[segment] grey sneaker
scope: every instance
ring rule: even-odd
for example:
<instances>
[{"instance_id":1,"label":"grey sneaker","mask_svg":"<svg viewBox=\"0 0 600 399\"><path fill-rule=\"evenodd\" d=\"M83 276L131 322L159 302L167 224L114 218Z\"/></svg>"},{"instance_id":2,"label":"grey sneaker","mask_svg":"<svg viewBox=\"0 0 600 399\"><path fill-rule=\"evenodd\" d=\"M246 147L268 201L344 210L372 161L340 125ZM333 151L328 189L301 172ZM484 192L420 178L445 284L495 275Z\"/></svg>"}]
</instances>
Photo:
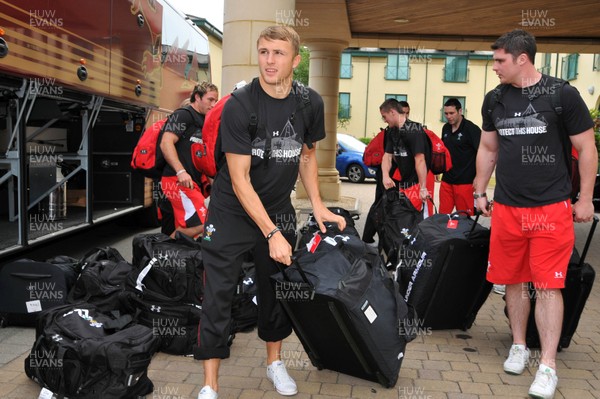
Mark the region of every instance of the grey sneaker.
<instances>
[{"instance_id":1,"label":"grey sneaker","mask_svg":"<svg viewBox=\"0 0 600 399\"><path fill-rule=\"evenodd\" d=\"M272 381L277 392L282 395L287 396L291 396L297 394L298 390L295 382L289 375L284 364L281 360L277 360L267 367L267 378Z\"/></svg>"},{"instance_id":2,"label":"grey sneaker","mask_svg":"<svg viewBox=\"0 0 600 399\"><path fill-rule=\"evenodd\" d=\"M505 294L505 285L495 284L493 286L493 291L498 294L503 295Z\"/></svg>"},{"instance_id":3,"label":"grey sneaker","mask_svg":"<svg viewBox=\"0 0 600 399\"><path fill-rule=\"evenodd\" d=\"M529 357L530 353L528 349L523 345L517 345L513 344L510 349L508 357L504 363L504 371L509 374L518 375L522 374L527 364Z\"/></svg>"},{"instance_id":4,"label":"grey sneaker","mask_svg":"<svg viewBox=\"0 0 600 399\"><path fill-rule=\"evenodd\" d=\"M212 389L209 385L205 385L200 391L197 397L197 399L216 399L219 397L218 396L217 392Z\"/></svg>"},{"instance_id":5,"label":"grey sneaker","mask_svg":"<svg viewBox=\"0 0 600 399\"><path fill-rule=\"evenodd\" d=\"M540 399L552 399L554 396L557 384L558 379L555 371L549 367L541 364L536 374L534 381L530 387L529 392L529 396L533 398Z\"/></svg>"}]
</instances>

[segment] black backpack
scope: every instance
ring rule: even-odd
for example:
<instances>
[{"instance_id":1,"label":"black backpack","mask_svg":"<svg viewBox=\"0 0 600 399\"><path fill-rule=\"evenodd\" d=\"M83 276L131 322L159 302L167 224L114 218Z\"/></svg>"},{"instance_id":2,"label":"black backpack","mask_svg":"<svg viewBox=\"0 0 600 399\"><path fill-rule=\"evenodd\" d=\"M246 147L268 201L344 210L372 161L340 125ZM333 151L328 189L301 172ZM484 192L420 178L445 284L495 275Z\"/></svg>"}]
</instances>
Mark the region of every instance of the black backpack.
<instances>
[{"instance_id":1,"label":"black backpack","mask_svg":"<svg viewBox=\"0 0 600 399\"><path fill-rule=\"evenodd\" d=\"M564 126L564 121L562 117L563 109L561 99L561 92L564 86L570 83L566 81L558 78L552 78L546 75L542 75L542 80L548 80L552 79L553 83L541 90L532 91L528 96L529 100L532 101L546 93L549 97L551 106L557 115L559 120L559 126L563 148L564 157L571 181L572 188L571 195L572 202L575 202L579 193L580 187L580 178L578 164L578 159L573 150L571 142ZM506 84L499 84L492 92L488 106L487 112L490 117L497 106L502 103L503 96L509 86Z\"/></svg>"},{"instance_id":2,"label":"black backpack","mask_svg":"<svg viewBox=\"0 0 600 399\"><path fill-rule=\"evenodd\" d=\"M82 303L65 305L42 312L38 320L36 331L36 340L29 355L25 360L25 373L42 387L54 392L58 398L81 399L106 399L135 398L151 393L154 387L147 375L147 370L151 360L158 347L159 341L150 328L137 324L131 324L131 316L124 316L117 318L101 313L94 305Z\"/></svg>"}]
</instances>

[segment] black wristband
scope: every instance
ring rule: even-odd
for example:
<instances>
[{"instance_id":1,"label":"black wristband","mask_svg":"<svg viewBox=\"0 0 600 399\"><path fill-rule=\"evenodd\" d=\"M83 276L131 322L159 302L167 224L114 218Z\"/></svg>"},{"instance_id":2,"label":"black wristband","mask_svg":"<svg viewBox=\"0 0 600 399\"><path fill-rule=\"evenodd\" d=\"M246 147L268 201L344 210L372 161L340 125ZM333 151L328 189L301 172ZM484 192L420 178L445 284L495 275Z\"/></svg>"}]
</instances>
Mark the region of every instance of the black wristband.
<instances>
[{"instance_id":1,"label":"black wristband","mask_svg":"<svg viewBox=\"0 0 600 399\"><path fill-rule=\"evenodd\" d=\"M267 241L271 239L270 238L274 237L272 236L275 235L278 231L279 233L280 229L279 227L275 227L275 229L274 229L265 237Z\"/></svg>"},{"instance_id":2,"label":"black wristband","mask_svg":"<svg viewBox=\"0 0 600 399\"><path fill-rule=\"evenodd\" d=\"M487 195L484 191L484 193L474 193L473 195L474 199L482 198L483 196L483 198L487 197Z\"/></svg>"}]
</instances>

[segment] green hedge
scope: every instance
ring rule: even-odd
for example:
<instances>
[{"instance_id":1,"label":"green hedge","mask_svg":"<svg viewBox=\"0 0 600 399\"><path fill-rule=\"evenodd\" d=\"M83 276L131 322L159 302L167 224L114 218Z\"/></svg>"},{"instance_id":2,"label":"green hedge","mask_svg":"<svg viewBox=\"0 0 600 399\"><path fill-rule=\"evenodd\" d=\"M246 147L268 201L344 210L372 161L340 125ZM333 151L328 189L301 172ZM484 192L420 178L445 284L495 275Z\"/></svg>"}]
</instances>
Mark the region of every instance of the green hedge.
<instances>
[{"instance_id":1,"label":"green hedge","mask_svg":"<svg viewBox=\"0 0 600 399\"><path fill-rule=\"evenodd\" d=\"M368 145L372 139L371 137L362 137L358 138L360 141Z\"/></svg>"}]
</instances>

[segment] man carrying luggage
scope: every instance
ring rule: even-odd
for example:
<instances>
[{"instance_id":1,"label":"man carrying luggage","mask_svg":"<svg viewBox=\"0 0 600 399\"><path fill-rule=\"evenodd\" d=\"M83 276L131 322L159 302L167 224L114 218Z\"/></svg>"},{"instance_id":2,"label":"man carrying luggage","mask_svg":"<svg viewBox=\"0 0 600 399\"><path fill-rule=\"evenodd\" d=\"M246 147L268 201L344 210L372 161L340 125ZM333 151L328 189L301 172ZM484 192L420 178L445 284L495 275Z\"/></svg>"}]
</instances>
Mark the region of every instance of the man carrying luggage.
<instances>
[{"instance_id":1,"label":"man carrying luggage","mask_svg":"<svg viewBox=\"0 0 600 399\"><path fill-rule=\"evenodd\" d=\"M410 124L409 128L405 128L406 120L406 115L397 99L390 98L384 101L380 107L380 112L384 120L390 127L389 133L390 137L387 141L385 152L382 162L383 185L387 189L396 187L396 184L389 175L392 159L397 165L402 178L399 183L400 191L404 193L418 211L422 210L423 202L427 200L430 195L426 184L428 170L425 156L430 152L426 134L422 130L421 125L414 123Z\"/></svg>"},{"instance_id":2,"label":"man carrying luggage","mask_svg":"<svg viewBox=\"0 0 600 399\"><path fill-rule=\"evenodd\" d=\"M176 230L191 237L196 237L202 233L203 223L206 216L205 199L200 190L202 175L194 166L192 156L192 147L199 139L204 121L204 116L216 103L218 99L218 90L216 86L208 82L204 82L194 87L190 97L190 104L187 109L178 109L169 117L165 125L160 147L167 164L164 169L161 181L161 189L172 204L175 226L175 231L170 235L174 237Z\"/></svg>"},{"instance_id":3,"label":"man carrying luggage","mask_svg":"<svg viewBox=\"0 0 600 399\"><path fill-rule=\"evenodd\" d=\"M536 50L535 38L526 31L518 29L501 36L492 46L494 63L493 69L501 81L501 100L497 101L498 91L491 91L486 95L482 108L483 130L477 156L477 173L474 183L476 206L487 216L492 215L491 239L487 279L495 284L506 284L506 302L514 341L503 369L510 374L521 374L529 361L529 351L526 347L526 330L530 306L527 283L532 280L537 292L535 317L541 340L541 355L539 369L529 391L530 396L536 398L553 398L557 383L555 359L563 321L563 301L560 289L564 287L567 268L574 244L574 222L584 222L592 220L594 213L592 195L597 167L597 153L594 141L593 124L586 106L576 89L568 85L555 86L556 80L537 71L534 65ZM580 199L572 206L570 202L571 184L569 176L570 150L565 150L569 143L579 152L579 170L581 177ZM494 168L496 173L493 213L488 208L486 189ZM552 106L552 90L560 90L562 109L560 113ZM538 158L528 155L543 153L548 157Z\"/></svg>"},{"instance_id":4,"label":"man carrying luggage","mask_svg":"<svg viewBox=\"0 0 600 399\"><path fill-rule=\"evenodd\" d=\"M336 222L342 231L345 227L345 219L329 211L320 198L317 175L318 170L314 143L325 137L323 100L317 92L293 82L293 69L300 62L298 34L290 27L275 26L264 29L257 42L259 78L234 93L234 99L230 99L224 106L220 130L223 151L227 161L218 172L213 185L207 221L202 240L202 248L205 271L205 287L199 344L195 357L204 361L204 385L197 399L217 399L219 359L229 358L228 339L232 300L244 255L252 250L256 267L258 310L258 336L266 342L267 354L267 377L272 381L277 392L283 395L295 395L298 389L280 359L281 341L292 333L291 325L271 285L270 276L279 271L278 263L290 266L295 228L295 212L291 204L290 195L299 174L313 206L313 214L321 230L325 232L324 221ZM252 107L258 122L254 136L249 130ZM251 104L243 104L247 98Z\"/></svg>"}]
</instances>

